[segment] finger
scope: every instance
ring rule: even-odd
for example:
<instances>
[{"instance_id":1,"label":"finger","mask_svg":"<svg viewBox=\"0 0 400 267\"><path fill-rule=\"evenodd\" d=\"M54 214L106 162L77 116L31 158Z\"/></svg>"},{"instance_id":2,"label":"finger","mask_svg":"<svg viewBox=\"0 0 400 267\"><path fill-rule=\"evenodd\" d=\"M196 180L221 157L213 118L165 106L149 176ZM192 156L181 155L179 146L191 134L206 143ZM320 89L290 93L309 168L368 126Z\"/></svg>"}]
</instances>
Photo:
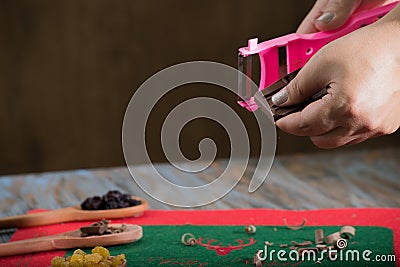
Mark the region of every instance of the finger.
<instances>
[{"instance_id":1,"label":"finger","mask_svg":"<svg viewBox=\"0 0 400 267\"><path fill-rule=\"evenodd\" d=\"M307 99L311 97L325 88L330 84L331 77L333 77L330 70L331 66L326 66L323 56L318 56L322 51L318 51L310 60L300 71L294 79L284 88L274 95L273 95L271 100L275 105L282 106L288 106L304 102Z\"/></svg>"},{"instance_id":2,"label":"finger","mask_svg":"<svg viewBox=\"0 0 400 267\"><path fill-rule=\"evenodd\" d=\"M357 138L351 135L351 134L347 128L342 127L338 127L324 134L316 136L310 136L311 141L318 147L321 148L328 149L335 148L354 143L358 143L364 140L357 140Z\"/></svg>"},{"instance_id":3,"label":"finger","mask_svg":"<svg viewBox=\"0 0 400 267\"><path fill-rule=\"evenodd\" d=\"M323 11L319 16L315 18L314 23L315 28L319 31L329 31L334 30L342 26L348 19L351 15L355 9L357 9L361 2L361 0L330 0L325 7Z\"/></svg>"},{"instance_id":4,"label":"finger","mask_svg":"<svg viewBox=\"0 0 400 267\"><path fill-rule=\"evenodd\" d=\"M314 22L316 18L322 14L329 0L317 0L314 5L310 11L304 19L298 28L296 32L302 34L314 33L319 31L315 26Z\"/></svg>"},{"instance_id":5,"label":"finger","mask_svg":"<svg viewBox=\"0 0 400 267\"><path fill-rule=\"evenodd\" d=\"M321 99L314 102L305 107L301 112L297 112L289 115L277 121L276 124L279 128L285 132L295 135L300 136L316 136L325 134L329 132L338 127L337 122L331 119L330 112L331 114L330 101L330 95L326 95Z\"/></svg>"},{"instance_id":6,"label":"finger","mask_svg":"<svg viewBox=\"0 0 400 267\"><path fill-rule=\"evenodd\" d=\"M374 8L382 6L396 1L398 0L362 0L360 4L355 12L357 12L374 9Z\"/></svg>"}]
</instances>

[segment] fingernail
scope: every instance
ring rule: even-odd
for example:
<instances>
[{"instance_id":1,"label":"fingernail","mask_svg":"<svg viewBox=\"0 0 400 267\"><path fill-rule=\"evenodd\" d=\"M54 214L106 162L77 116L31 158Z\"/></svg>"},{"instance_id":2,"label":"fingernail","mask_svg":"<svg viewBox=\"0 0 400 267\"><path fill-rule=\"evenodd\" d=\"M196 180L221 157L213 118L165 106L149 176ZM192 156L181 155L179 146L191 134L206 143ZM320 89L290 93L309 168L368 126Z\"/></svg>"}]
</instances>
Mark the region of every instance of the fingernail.
<instances>
[{"instance_id":1,"label":"fingernail","mask_svg":"<svg viewBox=\"0 0 400 267\"><path fill-rule=\"evenodd\" d=\"M288 99L288 94L286 88L283 89L274 95L273 95L271 99L273 103L273 104L278 105L285 103Z\"/></svg>"},{"instance_id":2,"label":"fingernail","mask_svg":"<svg viewBox=\"0 0 400 267\"><path fill-rule=\"evenodd\" d=\"M330 12L326 12L321 15L321 16L317 18L317 21L324 22L322 23L328 24L334 17L334 13Z\"/></svg>"}]
</instances>

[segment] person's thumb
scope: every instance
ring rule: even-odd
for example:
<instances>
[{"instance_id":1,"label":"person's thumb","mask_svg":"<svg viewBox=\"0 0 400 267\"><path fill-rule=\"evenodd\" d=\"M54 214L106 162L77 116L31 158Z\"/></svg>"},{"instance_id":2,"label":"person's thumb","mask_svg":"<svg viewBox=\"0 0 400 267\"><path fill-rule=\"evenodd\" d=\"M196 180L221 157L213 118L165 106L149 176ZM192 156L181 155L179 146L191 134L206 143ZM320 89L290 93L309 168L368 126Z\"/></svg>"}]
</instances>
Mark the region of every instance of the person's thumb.
<instances>
[{"instance_id":1,"label":"person's thumb","mask_svg":"<svg viewBox=\"0 0 400 267\"><path fill-rule=\"evenodd\" d=\"M312 58L300 71L294 79L284 88L274 95L273 95L271 100L275 105L280 106L289 106L301 103L319 92L327 86L329 77L323 74L327 73L324 69L323 64L314 58Z\"/></svg>"},{"instance_id":2,"label":"person's thumb","mask_svg":"<svg viewBox=\"0 0 400 267\"><path fill-rule=\"evenodd\" d=\"M323 11L321 15L317 17L314 23L315 27L320 31L329 31L334 30L342 26L346 22L353 12L360 4L362 0L329 0Z\"/></svg>"}]
</instances>

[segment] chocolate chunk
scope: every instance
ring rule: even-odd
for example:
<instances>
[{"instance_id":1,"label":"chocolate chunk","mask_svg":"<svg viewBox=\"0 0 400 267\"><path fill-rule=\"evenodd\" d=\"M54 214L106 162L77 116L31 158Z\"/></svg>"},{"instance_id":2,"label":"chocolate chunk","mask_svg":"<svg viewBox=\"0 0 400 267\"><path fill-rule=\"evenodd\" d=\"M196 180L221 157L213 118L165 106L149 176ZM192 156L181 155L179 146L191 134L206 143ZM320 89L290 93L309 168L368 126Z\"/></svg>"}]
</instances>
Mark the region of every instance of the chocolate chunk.
<instances>
[{"instance_id":1,"label":"chocolate chunk","mask_svg":"<svg viewBox=\"0 0 400 267\"><path fill-rule=\"evenodd\" d=\"M108 229L108 225L109 221L105 220L101 220L103 221L97 222L89 226L81 227L80 229L81 233L85 235L85 236L98 235L103 235Z\"/></svg>"},{"instance_id":2,"label":"chocolate chunk","mask_svg":"<svg viewBox=\"0 0 400 267\"><path fill-rule=\"evenodd\" d=\"M309 104L321 98L328 93L327 92L326 88L320 91L320 92L309 98L305 102L295 105L284 107L278 106L272 103L272 96L288 85L291 80L293 80L300 70L300 69L289 74L284 77L261 91L266 99L266 100L270 107L274 117L275 122L276 121L283 117L292 113L300 111L306 107Z\"/></svg>"},{"instance_id":3,"label":"chocolate chunk","mask_svg":"<svg viewBox=\"0 0 400 267\"><path fill-rule=\"evenodd\" d=\"M127 228L125 224L123 224L119 227L110 227L108 226L109 220L102 219L104 220L97 222L89 226L81 227L80 229L82 238L83 237L84 237L96 235L100 235L115 234L124 232Z\"/></svg>"}]
</instances>

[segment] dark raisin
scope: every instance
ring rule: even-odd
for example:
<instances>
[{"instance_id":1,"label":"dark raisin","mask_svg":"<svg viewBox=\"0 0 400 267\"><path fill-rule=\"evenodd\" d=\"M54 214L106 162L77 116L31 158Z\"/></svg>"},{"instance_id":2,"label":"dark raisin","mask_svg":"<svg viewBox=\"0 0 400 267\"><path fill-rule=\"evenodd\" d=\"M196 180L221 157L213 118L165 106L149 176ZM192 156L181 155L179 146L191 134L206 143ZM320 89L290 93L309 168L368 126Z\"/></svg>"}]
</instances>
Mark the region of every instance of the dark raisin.
<instances>
[{"instance_id":1,"label":"dark raisin","mask_svg":"<svg viewBox=\"0 0 400 267\"><path fill-rule=\"evenodd\" d=\"M132 199L131 195L127 194L123 194L117 190L112 190L107 193L101 197L97 196L87 198L81 205L82 210L100 210L109 209L124 208L132 206L141 205L141 200Z\"/></svg>"},{"instance_id":2,"label":"dark raisin","mask_svg":"<svg viewBox=\"0 0 400 267\"><path fill-rule=\"evenodd\" d=\"M124 201L120 201L119 203L118 201L118 207L121 208L125 208L130 206L129 202Z\"/></svg>"},{"instance_id":3,"label":"dark raisin","mask_svg":"<svg viewBox=\"0 0 400 267\"><path fill-rule=\"evenodd\" d=\"M110 201L106 202L106 209L114 209L118 208L118 204L117 202L113 200L114 201Z\"/></svg>"},{"instance_id":4,"label":"dark raisin","mask_svg":"<svg viewBox=\"0 0 400 267\"><path fill-rule=\"evenodd\" d=\"M118 199L120 198L122 194L117 190L112 190L110 191L105 195L107 199Z\"/></svg>"},{"instance_id":5,"label":"dark raisin","mask_svg":"<svg viewBox=\"0 0 400 267\"><path fill-rule=\"evenodd\" d=\"M130 206L136 206L141 204L141 201L136 199L131 199L128 201Z\"/></svg>"},{"instance_id":6,"label":"dark raisin","mask_svg":"<svg viewBox=\"0 0 400 267\"><path fill-rule=\"evenodd\" d=\"M122 202L123 201L129 201L130 198L131 200L131 195L127 194L122 194L120 198Z\"/></svg>"},{"instance_id":7,"label":"dark raisin","mask_svg":"<svg viewBox=\"0 0 400 267\"><path fill-rule=\"evenodd\" d=\"M105 209L105 203L101 197L97 196L96 196L91 199L91 205L93 210L100 210Z\"/></svg>"},{"instance_id":8,"label":"dark raisin","mask_svg":"<svg viewBox=\"0 0 400 267\"><path fill-rule=\"evenodd\" d=\"M91 203L89 203L91 198L86 198L84 202L81 204L81 208L84 210L88 210L90 209L89 204Z\"/></svg>"}]
</instances>

